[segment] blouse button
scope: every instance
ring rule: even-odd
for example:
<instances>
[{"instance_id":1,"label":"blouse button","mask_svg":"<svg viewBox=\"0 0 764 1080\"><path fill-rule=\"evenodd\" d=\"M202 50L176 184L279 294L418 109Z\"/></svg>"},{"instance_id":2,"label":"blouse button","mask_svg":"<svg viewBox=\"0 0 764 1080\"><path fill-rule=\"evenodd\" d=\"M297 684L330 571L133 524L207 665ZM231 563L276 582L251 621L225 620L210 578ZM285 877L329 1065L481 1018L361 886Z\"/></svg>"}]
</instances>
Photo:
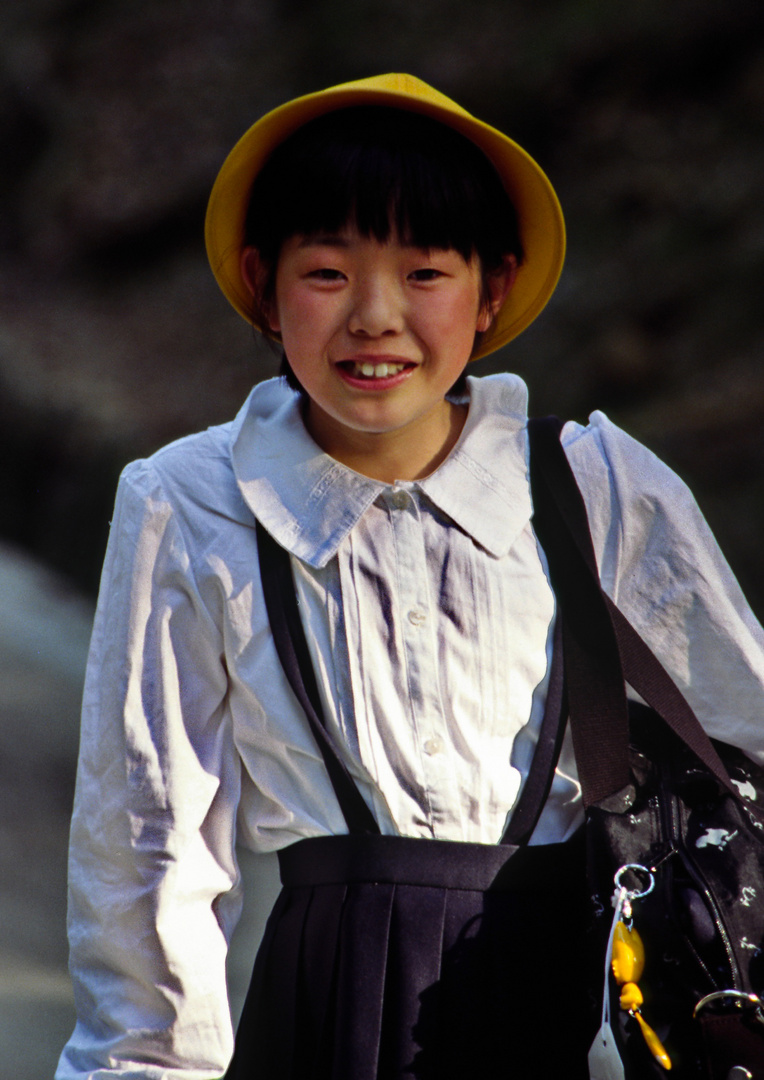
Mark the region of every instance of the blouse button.
<instances>
[{"instance_id":1,"label":"blouse button","mask_svg":"<svg viewBox=\"0 0 764 1080\"><path fill-rule=\"evenodd\" d=\"M432 756L441 752L443 748L442 740L438 736L434 736L426 739L423 743L423 749L426 755Z\"/></svg>"},{"instance_id":2,"label":"blouse button","mask_svg":"<svg viewBox=\"0 0 764 1080\"><path fill-rule=\"evenodd\" d=\"M427 620L427 612L417 609L413 609L408 612L408 618L411 624L418 627L424 624Z\"/></svg>"},{"instance_id":3,"label":"blouse button","mask_svg":"<svg viewBox=\"0 0 764 1080\"><path fill-rule=\"evenodd\" d=\"M391 498L394 506L399 509L404 509L408 506L409 496L405 490L395 490L392 494Z\"/></svg>"}]
</instances>

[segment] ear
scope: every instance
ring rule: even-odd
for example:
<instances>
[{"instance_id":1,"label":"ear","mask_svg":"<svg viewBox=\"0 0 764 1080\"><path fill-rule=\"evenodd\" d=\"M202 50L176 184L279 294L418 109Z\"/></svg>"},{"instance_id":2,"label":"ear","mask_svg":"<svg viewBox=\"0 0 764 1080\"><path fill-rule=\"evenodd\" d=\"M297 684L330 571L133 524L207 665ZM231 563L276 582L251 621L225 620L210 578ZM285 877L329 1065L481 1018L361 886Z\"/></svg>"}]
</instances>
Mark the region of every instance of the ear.
<instances>
[{"instance_id":1,"label":"ear","mask_svg":"<svg viewBox=\"0 0 764 1080\"><path fill-rule=\"evenodd\" d=\"M275 302L266 299L265 295L269 274L268 266L263 260L258 249L252 246L247 246L242 249L240 260L240 270L242 278L253 298L257 308L263 315L267 321L268 327L273 333L278 333L280 329Z\"/></svg>"},{"instance_id":2,"label":"ear","mask_svg":"<svg viewBox=\"0 0 764 1080\"><path fill-rule=\"evenodd\" d=\"M483 297L476 327L476 332L484 332L489 329L496 315L500 309L515 281L518 268L517 258L511 253L503 257L501 266L484 276L483 287Z\"/></svg>"}]
</instances>

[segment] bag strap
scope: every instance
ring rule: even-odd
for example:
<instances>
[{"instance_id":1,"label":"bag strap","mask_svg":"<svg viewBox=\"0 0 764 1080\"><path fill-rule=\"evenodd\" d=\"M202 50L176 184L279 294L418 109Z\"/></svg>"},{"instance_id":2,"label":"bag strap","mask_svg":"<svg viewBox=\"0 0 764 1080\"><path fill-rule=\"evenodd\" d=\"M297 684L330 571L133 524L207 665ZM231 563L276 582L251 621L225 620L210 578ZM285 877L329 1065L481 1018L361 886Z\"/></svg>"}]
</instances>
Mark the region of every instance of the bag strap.
<instances>
[{"instance_id":1,"label":"bag strap","mask_svg":"<svg viewBox=\"0 0 764 1080\"><path fill-rule=\"evenodd\" d=\"M326 727L324 714L307 642L301 620L289 553L275 541L258 520L256 526L260 572L267 613L275 646L285 674L307 718L310 728L321 754L349 831L358 834L380 834L379 826L344 764Z\"/></svg>"},{"instance_id":2,"label":"bag strap","mask_svg":"<svg viewBox=\"0 0 764 1080\"><path fill-rule=\"evenodd\" d=\"M555 417L529 421L531 473L534 505L534 528L547 557L551 579L563 616L563 643L572 733L584 804L588 806L622 790L629 782L628 749L628 710L624 682L628 682L736 800L740 797L717 753L683 695L641 637L601 587L585 504L559 437L563 424Z\"/></svg>"},{"instance_id":3,"label":"bag strap","mask_svg":"<svg viewBox=\"0 0 764 1080\"><path fill-rule=\"evenodd\" d=\"M563 625L563 644L574 750L585 799L594 803L629 784L628 754L629 734L627 705L621 659L599 581L593 548L584 541L589 538L587 516L581 517L581 504L569 486L561 485L556 474L557 451L562 452L554 420L529 421L531 487L533 502L533 527L547 558L551 583L559 604ZM585 536L581 545L570 542L569 523Z\"/></svg>"}]
</instances>

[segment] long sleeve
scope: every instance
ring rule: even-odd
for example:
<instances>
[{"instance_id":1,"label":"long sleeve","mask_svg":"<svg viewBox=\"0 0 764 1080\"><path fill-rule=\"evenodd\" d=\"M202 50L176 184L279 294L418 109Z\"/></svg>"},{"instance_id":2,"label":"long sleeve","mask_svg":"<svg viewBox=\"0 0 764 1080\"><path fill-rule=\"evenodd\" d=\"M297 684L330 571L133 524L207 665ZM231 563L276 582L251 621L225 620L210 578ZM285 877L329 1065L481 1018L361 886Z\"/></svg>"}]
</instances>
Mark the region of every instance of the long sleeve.
<instances>
[{"instance_id":1,"label":"long sleeve","mask_svg":"<svg viewBox=\"0 0 764 1080\"><path fill-rule=\"evenodd\" d=\"M239 792L239 765L225 708L227 685L220 634L196 585L181 529L150 466L139 463L127 469L119 489L95 622L84 698L80 757L71 837L69 919L72 970L79 1023L62 1055L57 1078L141 1078L145 1080L204 1080L222 1075L233 1047L224 969L228 937L238 914L237 871L233 855L235 810Z\"/></svg>"},{"instance_id":2,"label":"long sleeve","mask_svg":"<svg viewBox=\"0 0 764 1080\"><path fill-rule=\"evenodd\" d=\"M604 586L666 667L691 704L708 734L741 747L754 759L764 764L764 635L697 504L684 482L652 453L606 419L602 413L594 413L588 430L566 431L567 449L586 500Z\"/></svg>"}]
</instances>

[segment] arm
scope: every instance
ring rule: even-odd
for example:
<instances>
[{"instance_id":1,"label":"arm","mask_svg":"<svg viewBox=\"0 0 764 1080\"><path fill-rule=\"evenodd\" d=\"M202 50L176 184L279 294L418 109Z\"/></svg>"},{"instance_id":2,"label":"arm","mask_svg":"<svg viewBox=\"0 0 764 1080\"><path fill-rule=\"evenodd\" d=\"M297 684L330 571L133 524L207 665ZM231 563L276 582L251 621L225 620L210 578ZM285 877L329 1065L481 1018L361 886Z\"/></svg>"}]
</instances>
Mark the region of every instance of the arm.
<instances>
[{"instance_id":1,"label":"arm","mask_svg":"<svg viewBox=\"0 0 764 1080\"><path fill-rule=\"evenodd\" d=\"M220 634L194 580L192 561L178 521L150 465L139 463L127 469L120 486L104 569L85 687L80 755L71 838L69 928L78 1025L59 1063L58 1080L142 1077L146 1080L206 1080L222 1075L233 1047L224 971L227 942L237 916L234 822L239 792L239 766L225 706L227 684Z\"/></svg>"},{"instance_id":2,"label":"arm","mask_svg":"<svg viewBox=\"0 0 764 1080\"><path fill-rule=\"evenodd\" d=\"M566 432L565 445L585 496L604 587L634 625L688 699L709 735L741 747L754 759L764 764L764 632L755 618L692 495L681 479L652 453L596 412L588 429Z\"/></svg>"}]
</instances>

